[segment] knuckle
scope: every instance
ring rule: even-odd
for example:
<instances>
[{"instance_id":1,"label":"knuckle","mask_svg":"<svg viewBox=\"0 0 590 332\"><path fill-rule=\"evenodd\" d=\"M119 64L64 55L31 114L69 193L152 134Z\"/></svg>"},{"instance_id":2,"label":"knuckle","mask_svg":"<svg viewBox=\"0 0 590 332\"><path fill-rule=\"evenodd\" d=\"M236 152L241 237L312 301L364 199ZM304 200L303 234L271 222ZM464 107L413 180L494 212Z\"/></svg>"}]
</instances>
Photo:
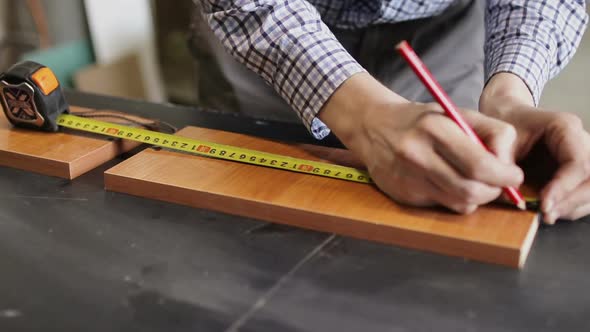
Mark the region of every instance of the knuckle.
<instances>
[{"instance_id":1,"label":"knuckle","mask_svg":"<svg viewBox=\"0 0 590 332\"><path fill-rule=\"evenodd\" d=\"M480 192L480 188L479 187L476 183L472 182L468 182L460 186L460 193L461 197L465 200L466 203L472 203L476 201L478 197Z\"/></svg>"},{"instance_id":2,"label":"knuckle","mask_svg":"<svg viewBox=\"0 0 590 332\"><path fill-rule=\"evenodd\" d=\"M487 169L488 164L484 159L480 158L470 162L466 167L465 172L465 174L468 178L473 179L480 179L483 175L485 172L486 167Z\"/></svg>"},{"instance_id":3,"label":"knuckle","mask_svg":"<svg viewBox=\"0 0 590 332\"><path fill-rule=\"evenodd\" d=\"M418 147L416 143L417 138L408 135L400 140L397 144L394 152L397 158L407 161L412 162L417 162L419 155Z\"/></svg>"},{"instance_id":4,"label":"knuckle","mask_svg":"<svg viewBox=\"0 0 590 332\"><path fill-rule=\"evenodd\" d=\"M580 117L574 114L570 113L560 113L558 117L557 118L557 125L562 126L568 128L578 128L583 127L583 123Z\"/></svg>"},{"instance_id":5,"label":"knuckle","mask_svg":"<svg viewBox=\"0 0 590 332\"><path fill-rule=\"evenodd\" d=\"M424 105L427 110L436 112L441 113L445 112L444 111L440 104L439 104L435 102L429 102Z\"/></svg>"},{"instance_id":6,"label":"knuckle","mask_svg":"<svg viewBox=\"0 0 590 332\"><path fill-rule=\"evenodd\" d=\"M430 112L426 113L424 113L418 120L417 127L423 131L424 132L431 133L435 133L436 131L439 127L439 120L440 122L439 114Z\"/></svg>"},{"instance_id":7,"label":"knuckle","mask_svg":"<svg viewBox=\"0 0 590 332\"><path fill-rule=\"evenodd\" d=\"M517 132L515 127L511 124L506 123L502 123L501 125L500 134L504 138L508 139L512 141L516 140L517 136Z\"/></svg>"}]
</instances>

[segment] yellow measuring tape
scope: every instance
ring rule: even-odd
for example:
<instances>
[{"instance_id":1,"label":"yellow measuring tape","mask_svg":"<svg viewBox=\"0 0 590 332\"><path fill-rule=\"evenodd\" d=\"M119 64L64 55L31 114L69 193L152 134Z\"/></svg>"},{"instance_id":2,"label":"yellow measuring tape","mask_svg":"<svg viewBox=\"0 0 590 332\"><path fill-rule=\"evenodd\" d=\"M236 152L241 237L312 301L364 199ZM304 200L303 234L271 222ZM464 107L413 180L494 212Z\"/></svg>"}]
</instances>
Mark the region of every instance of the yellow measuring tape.
<instances>
[{"instance_id":1,"label":"yellow measuring tape","mask_svg":"<svg viewBox=\"0 0 590 332\"><path fill-rule=\"evenodd\" d=\"M363 183L372 183L367 172L353 168L342 166L290 157L227 145L187 138L179 136L133 127L95 120L68 114L63 114L58 117L57 122L60 126L82 131L89 132L111 137L124 139L203 156L255 165L263 166L296 172Z\"/></svg>"}]
</instances>

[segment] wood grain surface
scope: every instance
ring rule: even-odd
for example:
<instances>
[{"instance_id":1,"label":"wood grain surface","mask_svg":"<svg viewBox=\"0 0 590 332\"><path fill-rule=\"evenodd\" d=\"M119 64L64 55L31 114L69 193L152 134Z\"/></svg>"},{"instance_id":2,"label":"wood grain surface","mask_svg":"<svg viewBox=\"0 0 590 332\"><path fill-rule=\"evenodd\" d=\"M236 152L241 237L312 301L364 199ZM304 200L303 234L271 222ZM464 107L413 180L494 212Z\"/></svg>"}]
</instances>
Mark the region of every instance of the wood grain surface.
<instances>
[{"instance_id":1,"label":"wood grain surface","mask_svg":"<svg viewBox=\"0 0 590 332\"><path fill-rule=\"evenodd\" d=\"M126 141L113 141L94 135L87 135L81 132L67 131L52 133L15 128L6 119L4 113L0 111L0 165L67 179L73 179L90 170L137 146L137 143ZM84 109L71 106L71 110L84 110Z\"/></svg>"},{"instance_id":2,"label":"wood grain surface","mask_svg":"<svg viewBox=\"0 0 590 332\"><path fill-rule=\"evenodd\" d=\"M413 208L397 205L378 190L375 186L219 160L163 150L147 149L105 172L105 185L108 190L264 220L411 248L515 267L522 267L534 238L538 223L536 213L518 211L511 207L497 205L482 207L473 215L462 216L440 209ZM316 157L322 155L354 163L354 159L341 150L286 144L222 131L188 127L177 133L183 136L313 160L330 161Z\"/></svg>"}]
</instances>

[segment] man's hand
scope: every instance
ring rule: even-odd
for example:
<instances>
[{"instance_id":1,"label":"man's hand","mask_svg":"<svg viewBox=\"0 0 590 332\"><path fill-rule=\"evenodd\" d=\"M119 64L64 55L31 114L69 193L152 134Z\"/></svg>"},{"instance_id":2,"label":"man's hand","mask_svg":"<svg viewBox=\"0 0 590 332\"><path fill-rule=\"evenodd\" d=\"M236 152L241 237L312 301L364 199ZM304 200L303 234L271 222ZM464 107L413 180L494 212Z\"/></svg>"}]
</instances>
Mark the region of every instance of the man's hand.
<instances>
[{"instance_id":1,"label":"man's hand","mask_svg":"<svg viewBox=\"0 0 590 332\"><path fill-rule=\"evenodd\" d=\"M524 82L514 75L506 73L496 74L491 80L483 93L480 102L480 108L481 112L512 124L516 129L518 138L515 147L513 158L518 161L526 157L535 145L542 143L546 146L550 154L547 158L551 158L558 163L558 168L552 179L541 191L542 209L546 223L553 224L558 218L569 219L577 219L590 214L590 135L584 129L581 120L575 115L568 113L544 111L533 106L532 99Z\"/></svg>"},{"instance_id":2,"label":"man's hand","mask_svg":"<svg viewBox=\"0 0 590 332\"><path fill-rule=\"evenodd\" d=\"M421 104L411 103L388 90L367 74L357 74L346 81L333 95L321 111L320 118L328 125L347 147L363 161L376 184L383 191L398 202L416 206L442 205L459 213L471 213L480 205L493 201L501 194L501 188L505 186L519 186L523 180L523 173L511 160L516 133L512 126L474 112L464 112L464 116L480 137L496 155L489 152L477 144L469 140L459 127L443 114L438 104Z\"/></svg>"}]
</instances>

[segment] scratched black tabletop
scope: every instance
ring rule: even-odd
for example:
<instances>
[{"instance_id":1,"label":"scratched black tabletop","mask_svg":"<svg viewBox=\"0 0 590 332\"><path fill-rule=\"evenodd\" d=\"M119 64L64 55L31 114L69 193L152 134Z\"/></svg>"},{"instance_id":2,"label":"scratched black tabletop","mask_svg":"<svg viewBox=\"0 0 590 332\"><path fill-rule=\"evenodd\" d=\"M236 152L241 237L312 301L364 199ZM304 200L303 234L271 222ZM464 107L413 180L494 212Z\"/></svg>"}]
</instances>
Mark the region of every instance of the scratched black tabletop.
<instances>
[{"instance_id":1,"label":"scratched black tabletop","mask_svg":"<svg viewBox=\"0 0 590 332\"><path fill-rule=\"evenodd\" d=\"M269 224L259 221L103 191L102 172L120 159L101 167L73 181L38 175L7 168L0 168L0 332L39 331L264 331L590 331L590 224L582 220L540 229L526 266L520 271L342 237ZM270 122L192 108L150 104L74 93L69 93L69 103L100 108L117 109L167 120L178 126L189 124L253 133L276 139L310 141L301 125ZM326 144L339 144L333 140Z\"/></svg>"}]
</instances>

